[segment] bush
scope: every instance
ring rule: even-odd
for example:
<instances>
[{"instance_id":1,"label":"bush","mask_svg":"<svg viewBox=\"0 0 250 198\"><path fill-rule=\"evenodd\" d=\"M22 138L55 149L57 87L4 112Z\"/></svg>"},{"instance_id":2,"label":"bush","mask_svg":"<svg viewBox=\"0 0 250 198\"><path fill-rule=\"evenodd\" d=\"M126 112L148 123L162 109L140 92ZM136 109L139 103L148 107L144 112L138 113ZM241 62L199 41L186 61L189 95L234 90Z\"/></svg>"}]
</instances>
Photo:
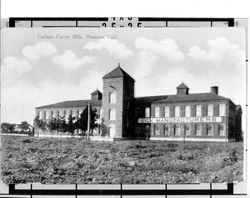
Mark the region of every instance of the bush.
<instances>
[{"instance_id":1,"label":"bush","mask_svg":"<svg viewBox=\"0 0 250 198\"><path fill-rule=\"evenodd\" d=\"M239 161L238 160L238 156L237 158L236 152L237 152L235 148L233 149L229 152L229 159L233 162Z\"/></svg>"}]
</instances>

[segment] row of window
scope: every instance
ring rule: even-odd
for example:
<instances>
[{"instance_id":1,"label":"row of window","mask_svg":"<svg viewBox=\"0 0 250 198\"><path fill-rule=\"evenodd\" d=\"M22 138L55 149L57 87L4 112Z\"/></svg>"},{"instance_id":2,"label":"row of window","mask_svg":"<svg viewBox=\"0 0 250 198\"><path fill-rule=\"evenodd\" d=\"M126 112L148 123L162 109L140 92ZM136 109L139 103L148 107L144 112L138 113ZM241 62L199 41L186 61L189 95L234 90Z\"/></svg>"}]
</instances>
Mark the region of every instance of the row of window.
<instances>
[{"instance_id":1,"label":"row of window","mask_svg":"<svg viewBox=\"0 0 250 198\"><path fill-rule=\"evenodd\" d=\"M50 119L54 117L55 118L59 117L63 117L67 118L70 114L71 115L74 117L79 117L81 114L83 110L83 109L81 110L46 110L45 112L45 110L37 112L37 114L40 120L41 119ZM102 109L100 109L100 114L102 114Z\"/></svg>"},{"instance_id":2,"label":"row of window","mask_svg":"<svg viewBox=\"0 0 250 198\"><path fill-rule=\"evenodd\" d=\"M79 117L83 110L57 110L55 111L39 111L38 113L39 119L51 119L52 117L56 117L54 118L61 116L59 117L63 117L67 118L70 114L71 115L74 117ZM110 109L109 112L109 120L116 120L116 110L114 109ZM104 110L100 109L100 117L103 117L103 111Z\"/></svg>"},{"instance_id":3,"label":"row of window","mask_svg":"<svg viewBox=\"0 0 250 198\"><path fill-rule=\"evenodd\" d=\"M61 111L57 110L53 110L55 111L39 111L38 113L39 119L49 119L53 117L55 117L55 118L60 116L61 117L68 117L70 115L74 116L72 117L77 117L81 114L83 110L59 110Z\"/></svg>"},{"instance_id":4,"label":"row of window","mask_svg":"<svg viewBox=\"0 0 250 198\"><path fill-rule=\"evenodd\" d=\"M187 124L186 124L182 126L178 124L176 124L172 126L172 134L175 136L191 136L191 126ZM205 130L204 134L207 136L213 136L215 132L213 129L213 125L211 124L206 124L205 126ZM196 124L194 127L194 135L196 136L200 136L203 134L202 125L203 124ZM163 124L163 136L170 136L171 134L171 128L169 124L165 124L164 126ZM218 124L218 133L216 133L220 136L225 136L225 125L223 124ZM153 135L161 135L160 132L160 126L158 125L154 125L153 130Z\"/></svg>"},{"instance_id":5,"label":"row of window","mask_svg":"<svg viewBox=\"0 0 250 198\"><path fill-rule=\"evenodd\" d=\"M154 117L170 117L170 106L165 106L164 111L164 115L161 115L160 108L161 107L155 107L154 110ZM226 114L226 105L224 104L219 104L219 116L225 116ZM208 106L207 104L207 116L214 116L214 106L213 104L209 104ZM202 105L196 105L195 108L195 116L199 117L202 116ZM192 106L188 105L184 107L184 113L185 117L191 117L191 107ZM180 106L175 106L174 109L174 117L180 117ZM150 107L147 107L145 110L145 117L150 117Z\"/></svg>"}]
</instances>

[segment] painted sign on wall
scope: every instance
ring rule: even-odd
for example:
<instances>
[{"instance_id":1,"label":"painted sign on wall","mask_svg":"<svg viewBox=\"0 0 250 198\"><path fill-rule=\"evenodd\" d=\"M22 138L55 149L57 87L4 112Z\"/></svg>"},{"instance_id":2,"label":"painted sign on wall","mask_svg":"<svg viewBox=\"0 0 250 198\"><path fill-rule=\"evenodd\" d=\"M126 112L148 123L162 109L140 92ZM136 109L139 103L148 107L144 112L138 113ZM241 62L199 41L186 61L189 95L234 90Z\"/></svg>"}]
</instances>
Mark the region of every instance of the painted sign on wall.
<instances>
[{"instance_id":1,"label":"painted sign on wall","mask_svg":"<svg viewBox=\"0 0 250 198\"><path fill-rule=\"evenodd\" d=\"M197 123L218 122L222 122L222 117L216 117L212 116L210 117L185 117L163 118L140 118L138 119L138 123Z\"/></svg>"}]
</instances>

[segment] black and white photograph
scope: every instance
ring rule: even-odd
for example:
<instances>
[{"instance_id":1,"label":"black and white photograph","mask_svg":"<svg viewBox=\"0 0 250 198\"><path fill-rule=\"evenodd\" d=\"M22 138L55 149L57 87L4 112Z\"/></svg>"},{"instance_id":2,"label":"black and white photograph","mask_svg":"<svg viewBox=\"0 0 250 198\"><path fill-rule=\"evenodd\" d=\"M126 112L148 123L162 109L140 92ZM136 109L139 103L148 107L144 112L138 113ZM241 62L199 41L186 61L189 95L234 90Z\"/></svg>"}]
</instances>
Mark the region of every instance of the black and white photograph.
<instances>
[{"instance_id":1,"label":"black and white photograph","mask_svg":"<svg viewBox=\"0 0 250 198\"><path fill-rule=\"evenodd\" d=\"M1 139L2 143L1 168L1 179L6 184L40 183L45 184L156 184L179 183L224 183L243 182L245 161L244 150L246 127L246 44L245 29L240 27L228 28L182 27L160 28L29 28L3 29L1 47Z\"/></svg>"}]
</instances>

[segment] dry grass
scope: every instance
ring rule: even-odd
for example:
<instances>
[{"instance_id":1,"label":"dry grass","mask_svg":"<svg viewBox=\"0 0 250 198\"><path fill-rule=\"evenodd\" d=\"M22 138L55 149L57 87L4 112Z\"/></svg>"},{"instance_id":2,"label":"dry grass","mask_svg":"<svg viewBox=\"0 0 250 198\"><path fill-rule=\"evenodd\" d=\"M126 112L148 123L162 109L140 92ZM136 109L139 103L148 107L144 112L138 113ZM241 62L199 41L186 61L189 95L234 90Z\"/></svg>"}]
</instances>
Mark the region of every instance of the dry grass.
<instances>
[{"instance_id":1,"label":"dry grass","mask_svg":"<svg viewBox=\"0 0 250 198\"><path fill-rule=\"evenodd\" d=\"M179 183L202 182L225 182L242 181L243 169L243 143L186 143L184 146L183 143L154 141L150 141L148 144L144 141L120 141L115 143L103 142L89 142L79 139L39 139L32 137L12 137L2 137L2 170L1 174L2 180L6 183L26 183L30 182L49 183L64 183L71 184L76 183L83 184L90 183L101 184L124 183L134 184L141 183Z\"/></svg>"}]
</instances>

